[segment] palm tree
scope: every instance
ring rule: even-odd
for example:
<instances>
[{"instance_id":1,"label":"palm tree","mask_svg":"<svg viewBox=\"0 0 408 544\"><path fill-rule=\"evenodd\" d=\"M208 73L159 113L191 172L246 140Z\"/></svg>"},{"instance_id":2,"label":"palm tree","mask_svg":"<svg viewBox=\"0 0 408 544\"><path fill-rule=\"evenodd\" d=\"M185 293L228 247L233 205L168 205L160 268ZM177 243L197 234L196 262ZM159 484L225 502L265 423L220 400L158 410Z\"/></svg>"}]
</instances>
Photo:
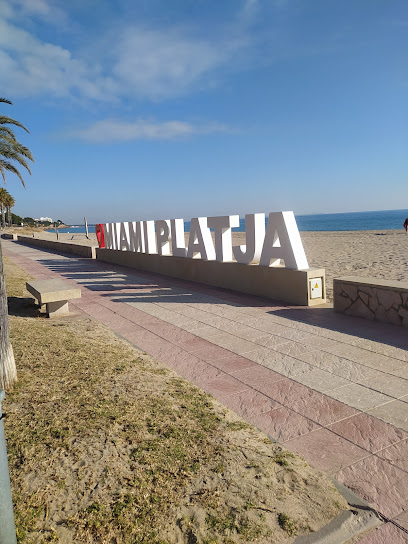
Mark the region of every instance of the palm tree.
<instances>
[{"instance_id":1,"label":"palm tree","mask_svg":"<svg viewBox=\"0 0 408 544\"><path fill-rule=\"evenodd\" d=\"M15 204L15 199L9 194L8 194L5 202L7 209L7 222L9 227L12 227L12 214L11 209Z\"/></svg>"},{"instance_id":2,"label":"palm tree","mask_svg":"<svg viewBox=\"0 0 408 544\"><path fill-rule=\"evenodd\" d=\"M10 127L10 125L19 127L29 132L22 124L15 120L6 116L0 114L0 172L4 182L6 181L5 172L15 173L25 187L24 182L17 166L23 166L31 175L27 160L34 161L31 151L17 141L14 132ZM17 375L13 352L9 337L9 333L8 310L3 261L0 242L0 390L8 388L17 380ZM12 102L4 98L0 98L0 103L12 104Z\"/></svg>"},{"instance_id":3,"label":"palm tree","mask_svg":"<svg viewBox=\"0 0 408 544\"><path fill-rule=\"evenodd\" d=\"M0 203L1 221L1 225L3 229L4 229L6 225L5 214L6 203L9 196L10 196L8 192L4 188L0 188Z\"/></svg>"}]
</instances>

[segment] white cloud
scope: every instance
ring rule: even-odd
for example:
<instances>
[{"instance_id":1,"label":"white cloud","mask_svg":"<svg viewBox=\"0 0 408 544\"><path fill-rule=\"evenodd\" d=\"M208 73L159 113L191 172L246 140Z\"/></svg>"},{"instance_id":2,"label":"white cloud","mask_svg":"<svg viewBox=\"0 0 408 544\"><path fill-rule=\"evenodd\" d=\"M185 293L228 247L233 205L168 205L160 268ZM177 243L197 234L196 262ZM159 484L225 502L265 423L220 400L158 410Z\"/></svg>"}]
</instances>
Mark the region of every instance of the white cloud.
<instances>
[{"instance_id":1,"label":"white cloud","mask_svg":"<svg viewBox=\"0 0 408 544\"><path fill-rule=\"evenodd\" d=\"M187 30L178 28L161 30L155 30L138 27L128 27L121 35L113 51L114 57L112 72L122 87L126 86L129 93L134 96L153 99L160 99L184 94L195 87L205 88L214 85L217 70L226 67L236 53L245 46L245 39L232 37L210 40L191 36Z\"/></svg>"},{"instance_id":2,"label":"white cloud","mask_svg":"<svg viewBox=\"0 0 408 544\"><path fill-rule=\"evenodd\" d=\"M98 143L119 142L138 140L173 140L182 137L220 132L227 132L228 128L224 125L216 123L197 125L181 121L174 121L160 122L148 121L140 119L134 122L125 122L112 119L107 119L95 123L84 129L72 131L69 136L78 138L88 142Z\"/></svg>"},{"instance_id":3,"label":"white cloud","mask_svg":"<svg viewBox=\"0 0 408 544\"><path fill-rule=\"evenodd\" d=\"M3 93L12 96L33 96L46 93L52 96L61 97L76 94L95 99L106 100L115 86L112 79L102 75L97 66L91 67L82 60L73 58L69 50L59 46L40 41L29 33L0 18L0 85Z\"/></svg>"},{"instance_id":4,"label":"white cloud","mask_svg":"<svg viewBox=\"0 0 408 544\"><path fill-rule=\"evenodd\" d=\"M182 95L196 88L213 86L216 79L217 70L226 67L237 53L247 46L245 32L240 33L233 24L228 31L220 32L218 37L199 38L196 33L199 29L178 27L148 28L121 20L110 33L96 37L88 49L75 51L69 47L45 41L32 31L34 18L40 18L49 23L58 18L62 20L66 15L49 0L11 0L6 3L7 9L0 9L0 84L3 93L12 96L74 97L95 100L119 100L123 98L160 100L170 97ZM251 11L256 2L252 0L247 0L247 9ZM22 25L30 14L32 18L25 30Z\"/></svg>"},{"instance_id":5,"label":"white cloud","mask_svg":"<svg viewBox=\"0 0 408 544\"><path fill-rule=\"evenodd\" d=\"M191 38L183 34L179 31L169 30L163 32L132 27L127 29L120 39L114 51L116 59L113 69L114 74L131 92L143 97L158 98L180 94L184 92L227 61L231 56L237 45L226 43L222 44Z\"/></svg>"},{"instance_id":6,"label":"white cloud","mask_svg":"<svg viewBox=\"0 0 408 544\"><path fill-rule=\"evenodd\" d=\"M2 17L10 19L14 18L20 20L25 17L36 17L51 22L66 22L67 18L65 13L61 8L57 6L55 2L51 0L6 0L4 3L5 10L1 5L1 13Z\"/></svg>"}]
</instances>

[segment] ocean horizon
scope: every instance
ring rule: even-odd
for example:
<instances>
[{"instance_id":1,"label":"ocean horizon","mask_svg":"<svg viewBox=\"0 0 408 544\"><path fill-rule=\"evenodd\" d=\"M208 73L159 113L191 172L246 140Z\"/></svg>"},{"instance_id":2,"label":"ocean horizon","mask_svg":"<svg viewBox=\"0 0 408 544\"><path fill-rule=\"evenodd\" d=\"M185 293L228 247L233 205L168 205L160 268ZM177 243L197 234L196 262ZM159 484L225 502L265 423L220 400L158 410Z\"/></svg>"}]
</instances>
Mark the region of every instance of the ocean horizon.
<instances>
[{"instance_id":1,"label":"ocean horizon","mask_svg":"<svg viewBox=\"0 0 408 544\"><path fill-rule=\"evenodd\" d=\"M403 229L403 224L408 215L408 209L392 210L322 214L295 215L297 224L300 231L316 231L320 232L347 231L392 230L398 230ZM62 233L70 233L74 234L85 233L85 225L71 225L58 231ZM236 232L245 232L245 219L241 218L239 227L231 229ZM190 221L185 221L185 231L189 233L190 227ZM95 224L88 224L89 232L94 232ZM55 229L49 229L52 233Z\"/></svg>"}]
</instances>

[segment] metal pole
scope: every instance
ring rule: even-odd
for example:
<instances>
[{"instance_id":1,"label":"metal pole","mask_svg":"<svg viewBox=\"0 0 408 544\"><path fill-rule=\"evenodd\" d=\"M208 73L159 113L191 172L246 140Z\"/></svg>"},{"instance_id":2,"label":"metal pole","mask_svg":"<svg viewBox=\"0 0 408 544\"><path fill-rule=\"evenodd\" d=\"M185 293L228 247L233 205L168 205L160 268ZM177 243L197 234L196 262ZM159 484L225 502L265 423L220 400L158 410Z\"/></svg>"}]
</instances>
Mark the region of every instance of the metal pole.
<instances>
[{"instance_id":1,"label":"metal pole","mask_svg":"<svg viewBox=\"0 0 408 544\"><path fill-rule=\"evenodd\" d=\"M88 228L87 220L85 216L84 218L85 224L86 234L86 238L89 239Z\"/></svg>"},{"instance_id":2,"label":"metal pole","mask_svg":"<svg viewBox=\"0 0 408 544\"><path fill-rule=\"evenodd\" d=\"M3 544L17 544L14 520L10 481L7 456L5 436L4 432L3 417L1 403L5 396L5 392L1 390L0 395L0 542Z\"/></svg>"}]
</instances>

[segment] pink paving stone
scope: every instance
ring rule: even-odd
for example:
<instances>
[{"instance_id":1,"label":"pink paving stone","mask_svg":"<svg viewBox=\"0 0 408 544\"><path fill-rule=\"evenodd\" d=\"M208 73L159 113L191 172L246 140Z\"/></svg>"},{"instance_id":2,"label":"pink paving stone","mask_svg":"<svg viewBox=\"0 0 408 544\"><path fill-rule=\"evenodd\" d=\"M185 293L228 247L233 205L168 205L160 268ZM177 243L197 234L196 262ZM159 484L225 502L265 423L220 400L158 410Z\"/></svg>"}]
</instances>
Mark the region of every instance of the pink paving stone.
<instances>
[{"instance_id":1,"label":"pink paving stone","mask_svg":"<svg viewBox=\"0 0 408 544\"><path fill-rule=\"evenodd\" d=\"M115 330L119 330L124 327L134 327L132 328L138 327L136 324L131 322L127 319L112 311L109 311L109 313L103 313L103 314L106 319L113 320L112 324L112 328Z\"/></svg>"},{"instance_id":2,"label":"pink paving stone","mask_svg":"<svg viewBox=\"0 0 408 544\"><path fill-rule=\"evenodd\" d=\"M242 370L230 372L232 375L244 383L252 387L258 391L268 396L269 396L269 392L272 387L279 382L291 381L283 375L266 368L258 365L255 367L250 367Z\"/></svg>"},{"instance_id":3,"label":"pink paving stone","mask_svg":"<svg viewBox=\"0 0 408 544\"><path fill-rule=\"evenodd\" d=\"M408 535L399 529L395 525L388 523L384 525L373 531L367 536L361 540L360 540L358 544L408 544Z\"/></svg>"},{"instance_id":4,"label":"pink paving stone","mask_svg":"<svg viewBox=\"0 0 408 544\"><path fill-rule=\"evenodd\" d=\"M356 414L357 410L325 395L291 380L283 382L279 382L268 390L268 396L280 403L324 426Z\"/></svg>"},{"instance_id":5,"label":"pink paving stone","mask_svg":"<svg viewBox=\"0 0 408 544\"><path fill-rule=\"evenodd\" d=\"M262 394L251 389L246 390L233 395L221 395L216 397L223 404L235 412L242 417L248 419L248 421L252 421L253 417L258 415L280 407L280 405L265 395Z\"/></svg>"},{"instance_id":6,"label":"pink paving stone","mask_svg":"<svg viewBox=\"0 0 408 544\"><path fill-rule=\"evenodd\" d=\"M283 406L261 414L253 418L253 424L270 436L275 440L279 442L285 442L293 438L301 436L319 428L319 426L314 422Z\"/></svg>"},{"instance_id":7,"label":"pink paving stone","mask_svg":"<svg viewBox=\"0 0 408 544\"><path fill-rule=\"evenodd\" d=\"M131 330L123 330L120 334L127 340L131 343L146 351L151 345L155 345L157 338L153 333L135 325L134 325Z\"/></svg>"},{"instance_id":8,"label":"pink paving stone","mask_svg":"<svg viewBox=\"0 0 408 544\"><path fill-rule=\"evenodd\" d=\"M216 346L208 342L208 346L194 351L194 355L201 359L212 363L215 359L216 360L232 355L232 353L228 350L218 346Z\"/></svg>"},{"instance_id":9,"label":"pink paving stone","mask_svg":"<svg viewBox=\"0 0 408 544\"><path fill-rule=\"evenodd\" d=\"M95 302L91 302L87 304L83 305L83 309L86 313L92 317L94 317L97 319L107 310L96 301Z\"/></svg>"},{"instance_id":10,"label":"pink paving stone","mask_svg":"<svg viewBox=\"0 0 408 544\"><path fill-rule=\"evenodd\" d=\"M150 330L156 330L156 328L160 327L163 322L162 320L156 317L150 315L144 312L137 310L137 313L129 314L122 311L125 304L120 304L117 309L117 313L121 315L130 321L132 321Z\"/></svg>"},{"instance_id":11,"label":"pink paving stone","mask_svg":"<svg viewBox=\"0 0 408 544\"><path fill-rule=\"evenodd\" d=\"M196 385L203 384L207 384L213 380L220 378L222 374L218 369L216 369L209 364L205 362L197 360L193 357L189 356L191 357L185 359L183 364L176 367L175 370L182 376ZM171 368L175 368L172 365Z\"/></svg>"},{"instance_id":12,"label":"pink paving stone","mask_svg":"<svg viewBox=\"0 0 408 544\"><path fill-rule=\"evenodd\" d=\"M398 514L406 507L408 494L408 474L373 455L372 455L338 472L334 477L370 503L381 513L390 518Z\"/></svg>"},{"instance_id":13,"label":"pink paving stone","mask_svg":"<svg viewBox=\"0 0 408 544\"><path fill-rule=\"evenodd\" d=\"M232 353L226 356L219 359L215 358L211 360L211 364L216 367L223 371L228 373L232 373L236 372L240 370L251 368L256 368L258 365L252 361L241 356Z\"/></svg>"},{"instance_id":14,"label":"pink paving stone","mask_svg":"<svg viewBox=\"0 0 408 544\"><path fill-rule=\"evenodd\" d=\"M155 326L151 328L157 335L167 340L184 348L182 344L193 341L197 339L197 337L189 332L182 329L174 325L168 324L165 326Z\"/></svg>"},{"instance_id":15,"label":"pink paving stone","mask_svg":"<svg viewBox=\"0 0 408 544\"><path fill-rule=\"evenodd\" d=\"M377 456L385 461L388 461L392 464L408 473L408 440L404 440L399 442L376 453Z\"/></svg>"},{"instance_id":16,"label":"pink paving stone","mask_svg":"<svg viewBox=\"0 0 408 544\"><path fill-rule=\"evenodd\" d=\"M215 396L228 394L239 393L247 390L248 386L235 379L231 376L217 369L212 368L208 373L209 374L216 370L219 372L215 377L205 376L199 379L193 380L196 384L207 392Z\"/></svg>"},{"instance_id":17,"label":"pink paving stone","mask_svg":"<svg viewBox=\"0 0 408 544\"><path fill-rule=\"evenodd\" d=\"M403 527L407 530L408 530L408 510L407 510L397 515L394 519L394 521ZM408 504L407 507L408 509Z\"/></svg>"},{"instance_id":18,"label":"pink paving stone","mask_svg":"<svg viewBox=\"0 0 408 544\"><path fill-rule=\"evenodd\" d=\"M288 441L285 445L292 451L296 452L303 457L310 463L320 469L332 473L337 471L367 456L367 452L364 450L326 429L318 429L318 430L296 439Z\"/></svg>"},{"instance_id":19,"label":"pink paving stone","mask_svg":"<svg viewBox=\"0 0 408 544\"><path fill-rule=\"evenodd\" d=\"M152 340L144 340L141 345L146 352L155 357L166 364L172 365L176 365L178 361L190 360L198 361L198 359L177 347L173 345L169 342L158 337L154 337Z\"/></svg>"},{"instance_id":20,"label":"pink paving stone","mask_svg":"<svg viewBox=\"0 0 408 544\"><path fill-rule=\"evenodd\" d=\"M373 453L388 447L392 444L400 441L408 437L408 433L404 431L364 413L361 413L331 425L327 427L332 431L355 444Z\"/></svg>"},{"instance_id":21,"label":"pink paving stone","mask_svg":"<svg viewBox=\"0 0 408 544\"><path fill-rule=\"evenodd\" d=\"M186 334L177 338L173 343L177 344L181 348L191 353L203 350L208 350L208 348L213 347L213 344L189 332L183 331Z\"/></svg>"}]
</instances>

